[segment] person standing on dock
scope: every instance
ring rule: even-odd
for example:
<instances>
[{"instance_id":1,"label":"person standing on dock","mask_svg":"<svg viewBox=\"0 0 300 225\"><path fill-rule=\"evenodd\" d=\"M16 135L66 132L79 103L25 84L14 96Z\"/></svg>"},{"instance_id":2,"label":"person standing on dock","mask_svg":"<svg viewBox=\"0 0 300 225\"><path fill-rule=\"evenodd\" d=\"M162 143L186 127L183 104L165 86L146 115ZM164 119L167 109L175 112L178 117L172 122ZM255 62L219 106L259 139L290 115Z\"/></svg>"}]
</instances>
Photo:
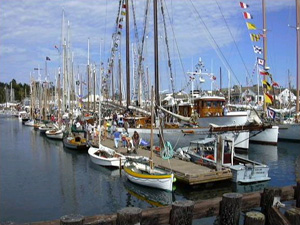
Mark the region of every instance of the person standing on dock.
<instances>
[{"instance_id":1,"label":"person standing on dock","mask_svg":"<svg viewBox=\"0 0 300 225\"><path fill-rule=\"evenodd\" d=\"M132 148L133 146L133 152L136 153L137 153L137 149L139 148L140 140L140 139L139 135L137 131L134 131L134 133L132 137L132 141L133 145Z\"/></svg>"},{"instance_id":2,"label":"person standing on dock","mask_svg":"<svg viewBox=\"0 0 300 225\"><path fill-rule=\"evenodd\" d=\"M117 130L113 133L114 139L115 148L117 149L121 138L121 131L120 133L119 129L115 129Z\"/></svg>"}]
</instances>

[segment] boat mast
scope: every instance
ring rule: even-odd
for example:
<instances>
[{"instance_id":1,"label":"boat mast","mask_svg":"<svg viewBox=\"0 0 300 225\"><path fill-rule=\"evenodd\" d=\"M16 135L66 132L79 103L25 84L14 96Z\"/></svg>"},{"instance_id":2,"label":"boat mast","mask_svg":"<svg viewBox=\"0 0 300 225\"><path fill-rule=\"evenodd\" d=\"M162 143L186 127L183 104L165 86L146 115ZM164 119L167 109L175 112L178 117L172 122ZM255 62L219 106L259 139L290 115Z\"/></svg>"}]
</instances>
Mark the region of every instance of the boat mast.
<instances>
[{"instance_id":1,"label":"boat mast","mask_svg":"<svg viewBox=\"0 0 300 225\"><path fill-rule=\"evenodd\" d=\"M158 18L157 13L157 0L153 0L153 4L154 22L154 66L155 84L155 98L156 106L158 106L160 105L159 98L159 83L158 58L158 26L157 22Z\"/></svg>"},{"instance_id":2,"label":"boat mast","mask_svg":"<svg viewBox=\"0 0 300 225\"><path fill-rule=\"evenodd\" d=\"M262 0L262 5L263 21L263 50L264 66L264 70L266 70L268 69L267 64L267 40L266 19L266 13L265 4L265 0ZM266 104L265 97L264 95L264 100L263 111L266 112ZM265 96L266 88L263 88L263 92ZM264 76L264 81L266 81L267 80L267 76Z\"/></svg>"},{"instance_id":3,"label":"boat mast","mask_svg":"<svg viewBox=\"0 0 300 225\"><path fill-rule=\"evenodd\" d=\"M297 70L297 86L296 103L296 117L297 123L299 120L299 89L300 83L299 85L300 79L300 46L299 48L300 42L300 0L296 0L296 8L297 22L296 26L297 38L296 46L297 50Z\"/></svg>"},{"instance_id":4,"label":"boat mast","mask_svg":"<svg viewBox=\"0 0 300 225\"><path fill-rule=\"evenodd\" d=\"M154 115L153 117L154 109L154 101L153 103L154 99L153 97L154 93L153 86L151 88L151 124L150 128L151 126L150 141L150 161L149 159L150 164L150 168L153 169L153 131Z\"/></svg>"},{"instance_id":5,"label":"boat mast","mask_svg":"<svg viewBox=\"0 0 300 225\"><path fill-rule=\"evenodd\" d=\"M130 104L130 51L129 44L130 46L129 28L129 7L128 0L125 1L126 7L126 77L127 83L126 81L127 93L127 109L129 108Z\"/></svg>"},{"instance_id":6,"label":"boat mast","mask_svg":"<svg viewBox=\"0 0 300 225\"><path fill-rule=\"evenodd\" d=\"M90 89L89 91L90 85L89 86L90 82L90 79L89 81L90 73L90 66L89 51L89 37L88 40L88 60L87 64L88 62L87 69L88 83L87 81L88 85L88 103L87 110L89 114L89 107L90 103L89 99L90 95L89 97L90 93Z\"/></svg>"}]
</instances>

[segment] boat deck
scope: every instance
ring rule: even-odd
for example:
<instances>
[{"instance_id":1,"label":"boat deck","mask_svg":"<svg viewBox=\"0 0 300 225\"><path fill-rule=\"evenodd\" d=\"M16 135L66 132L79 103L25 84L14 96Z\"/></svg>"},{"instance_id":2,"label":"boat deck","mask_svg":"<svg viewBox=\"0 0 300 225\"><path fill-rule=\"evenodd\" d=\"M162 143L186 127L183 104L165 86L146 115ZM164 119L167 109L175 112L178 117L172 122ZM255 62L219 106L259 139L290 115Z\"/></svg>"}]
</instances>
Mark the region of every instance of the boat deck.
<instances>
[{"instance_id":1,"label":"boat deck","mask_svg":"<svg viewBox=\"0 0 300 225\"><path fill-rule=\"evenodd\" d=\"M175 176L178 181L186 183L190 185L193 185L206 183L220 181L227 180L232 178L232 174L230 168L224 168L219 171L197 164L190 162L184 161L179 159L173 158L169 160L164 160L158 155L160 154L153 153L154 157L153 156L154 164L157 166L165 169L170 171L172 170ZM137 154L142 156L149 157L150 155L149 150L139 148ZM113 140L107 139L101 143L109 148L114 148ZM127 154L127 149L122 147L118 147L117 151L125 155Z\"/></svg>"}]
</instances>

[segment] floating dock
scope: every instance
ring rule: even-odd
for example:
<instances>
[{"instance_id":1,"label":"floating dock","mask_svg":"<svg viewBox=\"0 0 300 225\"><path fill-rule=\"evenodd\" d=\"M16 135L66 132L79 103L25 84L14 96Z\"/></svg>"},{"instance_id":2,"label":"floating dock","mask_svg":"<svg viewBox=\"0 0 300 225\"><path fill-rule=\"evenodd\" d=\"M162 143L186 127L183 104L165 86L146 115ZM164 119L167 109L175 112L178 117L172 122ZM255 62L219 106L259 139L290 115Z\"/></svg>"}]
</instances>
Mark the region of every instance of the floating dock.
<instances>
[{"instance_id":1,"label":"floating dock","mask_svg":"<svg viewBox=\"0 0 300 225\"><path fill-rule=\"evenodd\" d=\"M220 181L228 180L232 178L232 174L229 168L223 168L218 171L214 169L208 168L208 167L174 158L167 160L162 159L157 153L153 153L153 160L155 165L157 166L173 172L175 176L178 181L183 182L190 185L194 185ZM150 151L145 149L139 148L137 152L140 156L150 157ZM109 148L114 148L114 144L113 140L107 139L101 143ZM125 155L127 154L127 149L122 147L118 147L117 151Z\"/></svg>"}]
</instances>

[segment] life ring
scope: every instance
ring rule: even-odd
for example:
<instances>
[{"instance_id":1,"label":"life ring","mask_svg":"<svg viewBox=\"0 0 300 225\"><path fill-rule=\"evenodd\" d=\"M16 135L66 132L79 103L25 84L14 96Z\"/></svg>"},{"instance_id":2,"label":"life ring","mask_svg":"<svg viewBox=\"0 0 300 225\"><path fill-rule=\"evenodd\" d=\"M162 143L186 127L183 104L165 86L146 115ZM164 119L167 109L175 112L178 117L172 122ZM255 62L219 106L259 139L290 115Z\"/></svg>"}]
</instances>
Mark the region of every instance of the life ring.
<instances>
[{"instance_id":1,"label":"life ring","mask_svg":"<svg viewBox=\"0 0 300 225\"><path fill-rule=\"evenodd\" d=\"M207 155L205 158L212 160L214 160L214 156L212 155Z\"/></svg>"}]
</instances>

